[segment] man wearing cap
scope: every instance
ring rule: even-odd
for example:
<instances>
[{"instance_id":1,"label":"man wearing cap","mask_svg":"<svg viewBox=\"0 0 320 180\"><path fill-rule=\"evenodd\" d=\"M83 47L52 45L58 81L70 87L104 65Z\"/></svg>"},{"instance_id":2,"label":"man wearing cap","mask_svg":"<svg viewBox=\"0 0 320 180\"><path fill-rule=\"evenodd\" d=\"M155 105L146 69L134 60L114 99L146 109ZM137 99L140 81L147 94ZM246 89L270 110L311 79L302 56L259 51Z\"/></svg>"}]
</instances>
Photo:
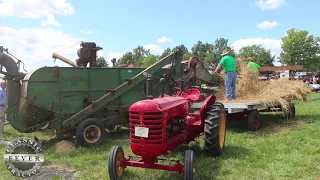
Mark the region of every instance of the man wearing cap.
<instances>
[{"instance_id":1,"label":"man wearing cap","mask_svg":"<svg viewBox=\"0 0 320 180\"><path fill-rule=\"evenodd\" d=\"M3 134L4 130L5 120L5 114L7 103L7 98L5 89L6 87L6 82L4 81L3 80L0 84L1 88L0 89L0 135Z\"/></svg>"},{"instance_id":2,"label":"man wearing cap","mask_svg":"<svg viewBox=\"0 0 320 180\"><path fill-rule=\"evenodd\" d=\"M237 73L236 62L234 58L234 57L231 56L227 50L223 50L221 55L222 57L219 64L218 65L213 73L214 74L218 73L217 72L221 67L222 66L224 71L226 75L225 84L226 91L226 95L228 100L232 100L236 98L236 85Z\"/></svg>"},{"instance_id":3,"label":"man wearing cap","mask_svg":"<svg viewBox=\"0 0 320 180\"><path fill-rule=\"evenodd\" d=\"M254 58L253 57L249 57L246 59L250 62L247 64L248 65L246 66L251 68L253 72L258 73L259 72L260 66L256 63L254 62Z\"/></svg>"}]
</instances>

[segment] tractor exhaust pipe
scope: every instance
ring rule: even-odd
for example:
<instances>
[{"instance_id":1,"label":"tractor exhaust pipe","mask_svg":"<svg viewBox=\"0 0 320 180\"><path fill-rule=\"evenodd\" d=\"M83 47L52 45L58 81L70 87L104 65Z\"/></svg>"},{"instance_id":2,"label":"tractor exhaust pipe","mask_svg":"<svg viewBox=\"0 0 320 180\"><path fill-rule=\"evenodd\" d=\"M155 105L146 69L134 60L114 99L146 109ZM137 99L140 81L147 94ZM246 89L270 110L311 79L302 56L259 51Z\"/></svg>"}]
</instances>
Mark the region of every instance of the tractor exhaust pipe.
<instances>
[{"instance_id":1,"label":"tractor exhaust pipe","mask_svg":"<svg viewBox=\"0 0 320 180\"><path fill-rule=\"evenodd\" d=\"M17 64L13 59L13 58L6 54L0 51L0 73L10 77L18 77L20 76L19 69ZM2 69L2 67L5 67L6 71L5 73Z\"/></svg>"},{"instance_id":2,"label":"tractor exhaust pipe","mask_svg":"<svg viewBox=\"0 0 320 180\"><path fill-rule=\"evenodd\" d=\"M53 53L52 56L52 58L61 60L62 61L74 67L78 67L78 66L76 62L69 59L63 56L56 53Z\"/></svg>"},{"instance_id":3,"label":"tractor exhaust pipe","mask_svg":"<svg viewBox=\"0 0 320 180\"><path fill-rule=\"evenodd\" d=\"M152 77L148 75L148 78L146 80L146 97L148 98L152 96L153 92L153 86L152 81L153 81Z\"/></svg>"}]
</instances>

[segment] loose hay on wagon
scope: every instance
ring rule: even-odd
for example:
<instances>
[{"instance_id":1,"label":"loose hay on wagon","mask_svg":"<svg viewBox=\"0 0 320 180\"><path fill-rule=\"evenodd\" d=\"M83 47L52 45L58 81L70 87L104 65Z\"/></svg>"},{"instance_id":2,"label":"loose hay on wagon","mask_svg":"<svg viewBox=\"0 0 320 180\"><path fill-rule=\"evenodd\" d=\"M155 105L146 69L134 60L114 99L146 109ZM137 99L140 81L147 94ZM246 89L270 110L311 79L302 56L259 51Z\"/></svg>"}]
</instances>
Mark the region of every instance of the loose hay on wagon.
<instances>
[{"instance_id":1,"label":"loose hay on wagon","mask_svg":"<svg viewBox=\"0 0 320 180\"><path fill-rule=\"evenodd\" d=\"M267 81L263 81L259 80L259 74L254 72L246 66L246 63L242 61L237 61L238 75L236 89L236 94L237 98L232 101L225 100L225 88L224 84L221 84L216 95L218 101L223 103L226 109L228 116L228 120L237 120L235 121L246 119L248 123L248 130L252 130L254 131L260 129L261 122L260 119L259 112L276 112L283 111L285 120L290 120L295 118L295 112L294 100L306 101L308 95L312 90L301 81L297 80L290 80L286 78L274 79ZM197 103L193 108L199 108ZM223 74L221 78L225 78Z\"/></svg>"}]
</instances>

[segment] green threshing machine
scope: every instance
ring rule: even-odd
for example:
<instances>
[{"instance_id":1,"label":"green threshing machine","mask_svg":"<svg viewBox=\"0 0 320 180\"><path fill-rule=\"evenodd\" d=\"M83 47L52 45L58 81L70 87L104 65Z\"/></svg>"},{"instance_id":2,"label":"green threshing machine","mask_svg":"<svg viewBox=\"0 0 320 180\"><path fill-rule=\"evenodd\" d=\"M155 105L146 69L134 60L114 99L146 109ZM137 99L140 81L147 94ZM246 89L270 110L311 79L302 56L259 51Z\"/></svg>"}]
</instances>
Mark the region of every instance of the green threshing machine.
<instances>
[{"instance_id":1,"label":"green threshing machine","mask_svg":"<svg viewBox=\"0 0 320 180\"><path fill-rule=\"evenodd\" d=\"M43 67L26 74L20 72L20 61L15 62L6 49L0 48L0 73L4 74L7 84L8 104L7 115L7 119L13 128L20 132L28 133L50 128L56 130L57 135L69 133L75 136L79 145L90 145L99 143L105 137L107 133L106 129L112 131L120 125L128 125L128 109L131 104L141 99L145 99L149 92L154 96L159 96L161 92L159 78L164 77L171 79L179 79L185 82L199 80L211 84L218 84L219 78L209 74L197 57L193 57L186 63L181 63L183 55L181 50L176 51L161 59L151 66L147 68L119 68L101 67L97 62L97 52L102 48L91 42L82 42L81 47L77 53L80 58L75 61L70 60L54 52L53 57L62 61L74 67ZM146 79L153 81L154 85L153 91L146 89ZM173 93L172 84L168 83L165 87L167 95ZM2 71L2 67L6 67L6 71Z\"/></svg>"}]
</instances>

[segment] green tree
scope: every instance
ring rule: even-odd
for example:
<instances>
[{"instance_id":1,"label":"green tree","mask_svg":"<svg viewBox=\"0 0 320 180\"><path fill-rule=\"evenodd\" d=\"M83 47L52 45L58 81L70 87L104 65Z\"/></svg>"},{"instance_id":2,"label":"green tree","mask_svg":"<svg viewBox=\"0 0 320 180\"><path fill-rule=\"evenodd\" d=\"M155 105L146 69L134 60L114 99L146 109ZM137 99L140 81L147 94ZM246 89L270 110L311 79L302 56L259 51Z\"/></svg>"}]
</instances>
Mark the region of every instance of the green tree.
<instances>
[{"instance_id":1,"label":"green tree","mask_svg":"<svg viewBox=\"0 0 320 180\"><path fill-rule=\"evenodd\" d=\"M157 62L157 60L159 57L155 55L150 55L148 56L141 61L141 67L142 67L146 68L152 65Z\"/></svg>"},{"instance_id":2,"label":"green tree","mask_svg":"<svg viewBox=\"0 0 320 180\"><path fill-rule=\"evenodd\" d=\"M230 50L230 47L228 45L228 39L222 38L217 38L214 43L213 48L213 52L215 55L219 55L221 54L223 50L227 49Z\"/></svg>"},{"instance_id":3,"label":"green tree","mask_svg":"<svg viewBox=\"0 0 320 180\"><path fill-rule=\"evenodd\" d=\"M274 64L273 63L275 59L275 55L272 55L271 51L269 48L268 50L263 47L261 46L263 45L252 45L250 46L242 47L237 55L237 58L245 59L248 57L252 57L254 58L256 63L257 63L261 66L274 66Z\"/></svg>"},{"instance_id":4,"label":"green tree","mask_svg":"<svg viewBox=\"0 0 320 180\"><path fill-rule=\"evenodd\" d=\"M172 49L172 52L176 51L177 49L181 49L183 52L183 60L185 60L189 59L192 55L189 51L187 47L185 45L181 44L182 45L179 45Z\"/></svg>"},{"instance_id":5,"label":"green tree","mask_svg":"<svg viewBox=\"0 0 320 180\"><path fill-rule=\"evenodd\" d=\"M203 43L201 42L203 41L198 41L192 48L192 54L199 57L202 62L210 69L213 69L219 62L221 58L221 55L220 55L224 49L228 49L229 50L231 55L235 56L235 54L233 50L229 45L228 47L228 40L224 38L217 38L214 43L215 44Z\"/></svg>"},{"instance_id":6,"label":"green tree","mask_svg":"<svg viewBox=\"0 0 320 180\"><path fill-rule=\"evenodd\" d=\"M207 57L211 54L213 54L213 45L208 43L202 43L202 41L198 41L191 49L193 57L194 56L195 56L199 57L201 61L208 65L206 58Z\"/></svg>"},{"instance_id":7,"label":"green tree","mask_svg":"<svg viewBox=\"0 0 320 180\"><path fill-rule=\"evenodd\" d=\"M138 66L142 65L141 64L141 61L145 58L151 54L149 49L146 49L142 46L138 46L137 48L133 49L133 57L134 63Z\"/></svg>"},{"instance_id":8,"label":"green tree","mask_svg":"<svg viewBox=\"0 0 320 180\"><path fill-rule=\"evenodd\" d=\"M292 28L288 30L287 31L287 35L282 38L282 46L281 44L282 51L280 54L279 60L282 64L291 65L304 65L306 71L316 71L320 69L320 60L319 56L320 52L319 38L309 34L310 33L306 30L300 30Z\"/></svg>"},{"instance_id":9,"label":"green tree","mask_svg":"<svg viewBox=\"0 0 320 180\"><path fill-rule=\"evenodd\" d=\"M179 45L173 48L171 52L175 52L177 49L181 49L182 50L184 54L189 53L189 52L186 46L182 44L180 45Z\"/></svg>"},{"instance_id":10,"label":"green tree","mask_svg":"<svg viewBox=\"0 0 320 180\"><path fill-rule=\"evenodd\" d=\"M128 52L126 53L120 58L118 60L116 64L116 65L125 64L130 60L133 61L133 53L132 52Z\"/></svg>"},{"instance_id":11,"label":"green tree","mask_svg":"<svg viewBox=\"0 0 320 180\"><path fill-rule=\"evenodd\" d=\"M228 45L228 39L222 38L217 38L214 43L213 47L213 51L212 55L209 55L205 61L205 64L209 65L207 66L212 66L214 67L220 62L221 56L222 51L226 49L231 53L228 53L234 57L235 57L235 53L233 49L229 46Z\"/></svg>"},{"instance_id":12,"label":"green tree","mask_svg":"<svg viewBox=\"0 0 320 180\"><path fill-rule=\"evenodd\" d=\"M109 63L106 61L104 57L98 57L97 60L97 64L100 64L101 63L103 67L109 67Z\"/></svg>"},{"instance_id":13,"label":"green tree","mask_svg":"<svg viewBox=\"0 0 320 180\"><path fill-rule=\"evenodd\" d=\"M170 54L171 53L171 49L170 48L166 48L168 49L165 49L163 53L161 54L160 58L162 58Z\"/></svg>"},{"instance_id":14,"label":"green tree","mask_svg":"<svg viewBox=\"0 0 320 180\"><path fill-rule=\"evenodd\" d=\"M188 49L185 45L181 44L182 45L179 45L175 47L172 49L168 48L164 50L165 51L161 54L160 58L162 58L177 50L178 48L181 49L182 49L183 53L183 60L185 60L189 59L192 55L188 50Z\"/></svg>"},{"instance_id":15,"label":"green tree","mask_svg":"<svg viewBox=\"0 0 320 180\"><path fill-rule=\"evenodd\" d=\"M191 58L190 57L193 55L189 52L184 54L183 55L183 60L187 60Z\"/></svg>"},{"instance_id":16,"label":"green tree","mask_svg":"<svg viewBox=\"0 0 320 180\"><path fill-rule=\"evenodd\" d=\"M125 64L129 61L133 61L135 64L135 66L139 67L141 65L141 61L146 57L150 55L150 50L146 49L142 46L138 46L137 48L133 49L133 52L128 52L126 53L118 60L117 65L121 64Z\"/></svg>"}]
</instances>

